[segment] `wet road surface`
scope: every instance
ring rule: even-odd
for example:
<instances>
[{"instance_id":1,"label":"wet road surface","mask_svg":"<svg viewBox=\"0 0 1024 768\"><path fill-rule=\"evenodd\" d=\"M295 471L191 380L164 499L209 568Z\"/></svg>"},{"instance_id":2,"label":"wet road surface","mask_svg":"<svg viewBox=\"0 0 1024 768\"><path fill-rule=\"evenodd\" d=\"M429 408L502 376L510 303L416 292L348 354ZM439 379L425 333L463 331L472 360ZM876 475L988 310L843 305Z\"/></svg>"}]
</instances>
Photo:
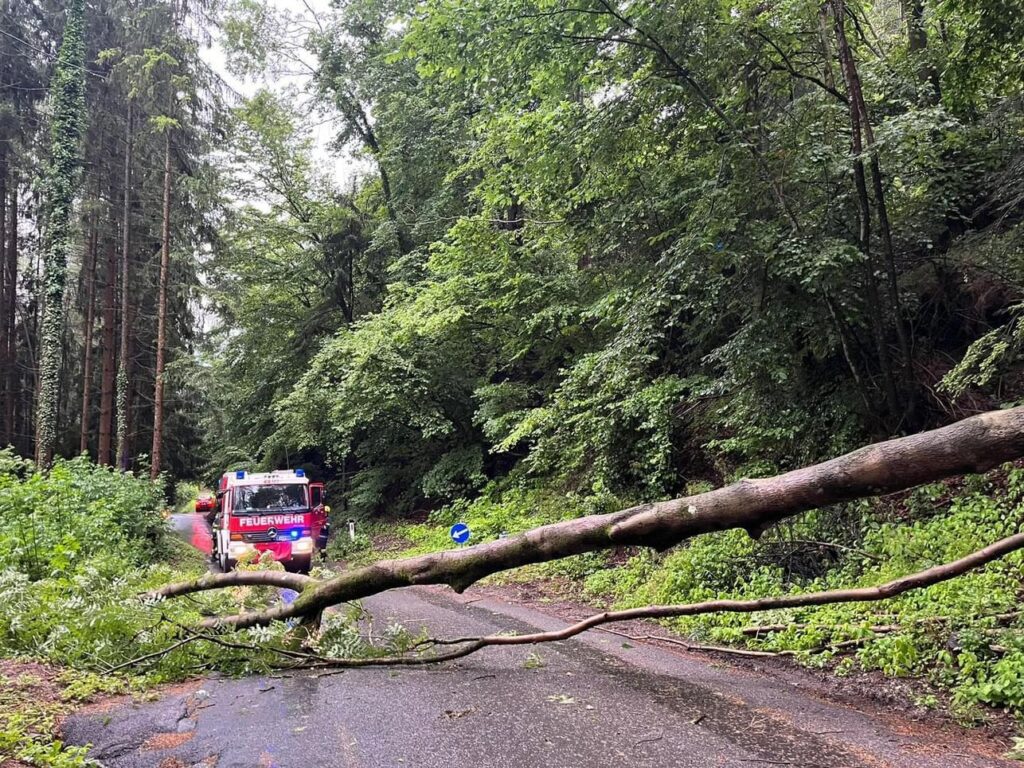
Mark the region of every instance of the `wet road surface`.
<instances>
[{"instance_id":1,"label":"wet road surface","mask_svg":"<svg viewBox=\"0 0 1024 768\"><path fill-rule=\"evenodd\" d=\"M197 549L209 555L212 550L212 541L209 526L206 522L204 516L200 514L183 514L179 515L170 515L169 523L175 532Z\"/></svg>"},{"instance_id":2,"label":"wet road surface","mask_svg":"<svg viewBox=\"0 0 1024 768\"><path fill-rule=\"evenodd\" d=\"M266 768L410 766L416 768L648 767L739 768L780 765L807 768L990 768L1015 765L966 742L958 730L933 730L878 710L860 711L811 695L775 678L640 644L631 645L608 633L592 631L572 640L543 646L492 648L453 663L422 669L363 669L328 675L303 673L291 677L205 680L149 703L136 703L80 713L66 721L65 737L72 744L93 743L92 756L111 768L204 766ZM442 636L556 629L564 622L526 607L424 587L388 592L365 601L379 633L392 620ZM173 522L184 535L194 530L183 520Z\"/></svg>"}]
</instances>

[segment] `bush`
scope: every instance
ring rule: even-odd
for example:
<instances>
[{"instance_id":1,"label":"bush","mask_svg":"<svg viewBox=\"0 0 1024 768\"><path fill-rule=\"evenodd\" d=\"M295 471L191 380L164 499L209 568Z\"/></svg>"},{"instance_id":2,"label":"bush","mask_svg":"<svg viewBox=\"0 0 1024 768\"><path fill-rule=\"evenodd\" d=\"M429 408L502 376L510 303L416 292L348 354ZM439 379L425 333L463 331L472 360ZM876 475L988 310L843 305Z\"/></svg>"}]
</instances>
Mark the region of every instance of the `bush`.
<instances>
[{"instance_id":1,"label":"bush","mask_svg":"<svg viewBox=\"0 0 1024 768\"><path fill-rule=\"evenodd\" d=\"M35 472L28 461L19 459L7 451L0 451L0 515L5 523L0 529L0 570L12 569L33 580L76 571L82 563L100 553L119 562L116 568L150 562L167 553L166 525L161 515L162 503L161 489L157 484L93 464L83 457L56 463L48 473Z\"/></svg>"}]
</instances>

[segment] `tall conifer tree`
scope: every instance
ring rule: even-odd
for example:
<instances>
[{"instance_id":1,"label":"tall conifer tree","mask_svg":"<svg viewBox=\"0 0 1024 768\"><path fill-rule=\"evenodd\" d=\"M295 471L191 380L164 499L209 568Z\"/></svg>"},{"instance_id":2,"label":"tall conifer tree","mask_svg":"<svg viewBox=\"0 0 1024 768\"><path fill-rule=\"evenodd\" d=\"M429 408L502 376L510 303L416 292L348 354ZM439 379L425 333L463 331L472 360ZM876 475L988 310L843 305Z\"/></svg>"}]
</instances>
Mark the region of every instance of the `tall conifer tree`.
<instances>
[{"instance_id":1,"label":"tall conifer tree","mask_svg":"<svg viewBox=\"0 0 1024 768\"><path fill-rule=\"evenodd\" d=\"M85 127L84 36L84 0L72 0L50 87L52 111L50 159L45 173L43 190L46 209L46 240L44 260L44 309L40 347L39 393L37 403L36 462L43 467L51 462L57 438L57 425L60 371L62 362L62 333L65 311L64 301L67 273L67 259L73 236L73 206L81 175L81 143Z\"/></svg>"}]
</instances>

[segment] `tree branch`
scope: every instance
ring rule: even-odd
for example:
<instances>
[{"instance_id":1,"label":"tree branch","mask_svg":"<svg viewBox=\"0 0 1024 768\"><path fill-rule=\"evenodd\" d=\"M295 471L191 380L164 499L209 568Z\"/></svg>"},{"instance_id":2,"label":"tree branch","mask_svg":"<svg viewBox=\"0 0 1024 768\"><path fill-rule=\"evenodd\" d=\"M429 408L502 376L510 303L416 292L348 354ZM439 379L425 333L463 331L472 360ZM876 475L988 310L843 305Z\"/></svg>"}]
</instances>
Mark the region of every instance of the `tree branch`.
<instances>
[{"instance_id":1,"label":"tree branch","mask_svg":"<svg viewBox=\"0 0 1024 768\"><path fill-rule=\"evenodd\" d=\"M236 571L225 573L208 573L195 580L170 584L147 594L150 598L169 598L204 591L235 586L269 586L290 589L301 592L312 584L320 583L315 579L307 575L278 571Z\"/></svg>"},{"instance_id":2,"label":"tree branch","mask_svg":"<svg viewBox=\"0 0 1024 768\"><path fill-rule=\"evenodd\" d=\"M856 499L899 491L955 475L983 472L1024 455L1024 407L978 415L936 430L871 445L831 460L770 478L746 480L707 493L639 506L613 513L589 516L544 526L517 535L464 548L401 559L386 560L321 581L275 572L210 575L194 581L169 585L154 593L167 597L242 583L258 583L300 589L301 595L290 605L279 605L267 610L206 619L201 626L246 628L289 618L313 616L329 606L391 589L420 584L446 584L460 592L483 577L517 567L620 546L647 546L661 551L700 534L741 527L755 538L776 522L811 509Z\"/></svg>"},{"instance_id":3,"label":"tree branch","mask_svg":"<svg viewBox=\"0 0 1024 768\"><path fill-rule=\"evenodd\" d=\"M565 640L605 624L644 619L662 619L722 612L743 613L830 604L886 600L912 590L921 589L949 580L1024 548L1024 533L1019 533L1008 537L955 561L939 565L901 577L877 586L835 590L744 600L722 599L690 604L672 605L659 605L595 614L559 630L518 635L501 634L436 641L436 645L452 645L465 644L471 653L488 646L523 645ZM883 632L893 631L893 626L878 627Z\"/></svg>"},{"instance_id":4,"label":"tree branch","mask_svg":"<svg viewBox=\"0 0 1024 768\"><path fill-rule=\"evenodd\" d=\"M787 72L793 77L806 80L816 85L844 104L849 103L846 96L814 75L802 72L796 69L787 55L772 39L759 30L755 30L755 34L775 50L781 58L783 65L770 65L770 70Z\"/></svg>"}]
</instances>

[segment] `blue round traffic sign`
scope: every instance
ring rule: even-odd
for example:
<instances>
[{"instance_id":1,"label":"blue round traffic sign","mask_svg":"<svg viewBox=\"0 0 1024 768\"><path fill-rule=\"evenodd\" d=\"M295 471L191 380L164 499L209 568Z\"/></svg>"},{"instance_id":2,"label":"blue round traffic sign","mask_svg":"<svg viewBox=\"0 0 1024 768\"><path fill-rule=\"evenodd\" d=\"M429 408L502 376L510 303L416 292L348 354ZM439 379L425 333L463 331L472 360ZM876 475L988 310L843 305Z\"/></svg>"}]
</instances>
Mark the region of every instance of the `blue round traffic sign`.
<instances>
[{"instance_id":1,"label":"blue round traffic sign","mask_svg":"<svg viewBox=\"0 0 1024 768\"><path fill-rule=\"evenodd\" d=\"M464 523L457 523L450 528L450 536L453 541L458 544L464 544L470 539L470 528Z\"/></svg>"}]
</instances>

